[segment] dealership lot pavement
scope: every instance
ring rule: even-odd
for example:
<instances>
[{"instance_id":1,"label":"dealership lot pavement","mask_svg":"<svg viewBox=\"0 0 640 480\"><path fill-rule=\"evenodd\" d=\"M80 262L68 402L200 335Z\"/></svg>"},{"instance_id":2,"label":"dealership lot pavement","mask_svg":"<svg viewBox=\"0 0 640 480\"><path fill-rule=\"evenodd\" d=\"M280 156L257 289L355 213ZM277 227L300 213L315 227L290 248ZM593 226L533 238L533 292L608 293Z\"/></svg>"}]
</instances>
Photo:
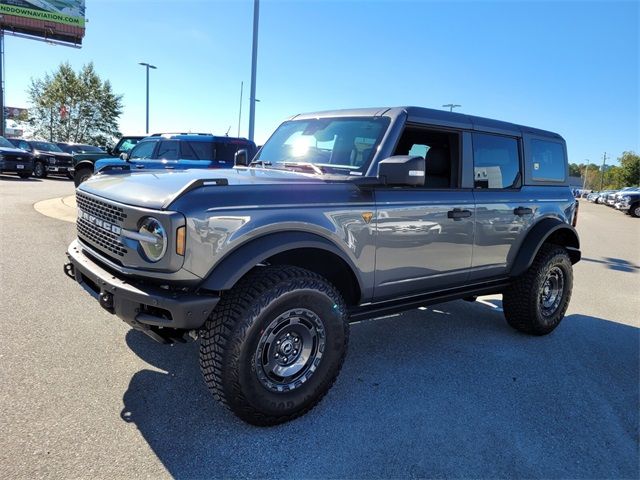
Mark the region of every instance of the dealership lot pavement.
<instances>
[{"instance_id":1,"label":"dealership lot pavement","mask_svg":"<svg viewBox=\"0 0 640 480\"><path fill-rule=\"evenodd\" d=\"M509 329L501 315L499 297L486 297L475 303L459 301L352 325L349 355L337 383L320 405L305 417L282 426L264 429L245 425L214 402L204 386L197 365L196 343L168 347L156 344L107 313L62 272L65 248L75 235L73 223L41 215L32 205L42 200L72 196L74 183L65 179L28 180L0 175L0 312L3 335L0 344L1 478L65 477L117 478L288 477L451 477L638 478L640 284L640 220L582 200L579 225L584 260L575 267L575 291L566 319L556 332L544 338L527 337Z\"/></svg>"}]
</instances>

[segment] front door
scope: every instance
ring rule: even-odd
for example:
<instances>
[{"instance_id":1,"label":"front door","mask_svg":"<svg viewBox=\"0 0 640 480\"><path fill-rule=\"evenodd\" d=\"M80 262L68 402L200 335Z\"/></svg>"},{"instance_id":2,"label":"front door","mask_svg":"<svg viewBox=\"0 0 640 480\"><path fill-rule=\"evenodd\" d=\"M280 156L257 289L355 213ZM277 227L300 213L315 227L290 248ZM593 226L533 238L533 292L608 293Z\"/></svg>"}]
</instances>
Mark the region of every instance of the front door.
<instances>
[{"instance_id":1,"label":"front door","mask_svg":"<svg viewBox=\"0 0 640 480\"><path fill-rule=\"evenodd\" d=\"M472 261L475 210L473 193L470 189L464 190L460 188L460 133L450 131L439 131L417 126L408 126L400 139L395 155L424 155L426 167L424 187L380 187L375 190L376 212L376 248L375 301L419 294L442 289L467 281Z\"/></svg>"}]
</instances>

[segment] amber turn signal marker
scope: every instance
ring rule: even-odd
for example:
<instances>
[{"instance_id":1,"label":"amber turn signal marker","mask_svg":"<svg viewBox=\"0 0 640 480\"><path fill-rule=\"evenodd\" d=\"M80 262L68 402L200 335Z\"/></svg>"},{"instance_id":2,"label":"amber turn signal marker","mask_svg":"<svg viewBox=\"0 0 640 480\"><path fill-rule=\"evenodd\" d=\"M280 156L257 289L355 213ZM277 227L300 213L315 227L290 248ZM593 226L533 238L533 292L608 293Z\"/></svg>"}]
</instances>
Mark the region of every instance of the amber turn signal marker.
<instances>
[{"instance_id":1,"label":"amber turn signal marker","mask_svg":"<svg viewBox=\"0 0 640 480\"><path fill-rule=\"evenodd\" d=\"M186 237L186 226L181 226L176 231L176 253L179 255L184 256L185 251Z\"/></svg>"}]
</instances>

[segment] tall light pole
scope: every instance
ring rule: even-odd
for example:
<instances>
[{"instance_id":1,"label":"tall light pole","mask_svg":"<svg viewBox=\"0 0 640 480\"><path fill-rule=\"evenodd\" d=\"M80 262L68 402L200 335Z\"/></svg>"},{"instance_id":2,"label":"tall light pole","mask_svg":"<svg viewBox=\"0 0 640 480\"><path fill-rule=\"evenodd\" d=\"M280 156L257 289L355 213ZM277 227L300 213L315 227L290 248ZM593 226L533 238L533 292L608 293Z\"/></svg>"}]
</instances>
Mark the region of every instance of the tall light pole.
<instances>
[{"instance_id":1,"label":"tall light pole","mask_svg":"<svg viewBox=\"0 0 640 480\"><path fill-rule=\"evenodd\" d=\"M258 38L259 8L259 0L254 0L253 32L252 57L251 77L250 96L249 128L248 131L248 140L254 141L255 112L256 94L256 78L257 60Z\"/></svg>"},{"instance_id":2,"label":"tall light pole","mask_svg":"<svg viewBox=\"0 0 640 480\"><path fill-rule=\"evenodd\" d=\"M454 108L461 107L461 105L457 104L450 104L452 103L448 104L442 105L442 107L448 107L450 110L451 113Z\"/></svg>"},{"instance_id":3,"label":"tall light pole","mask_svg":"<svg viewBox=\"0 0 640 480\"><path fill-rule=\"evenodd\" d=\"M146 133L149 134L149 69L157 69L157 67L148 63L140 62L139 65L146 67Z\"/></svg>"}]
</instances>

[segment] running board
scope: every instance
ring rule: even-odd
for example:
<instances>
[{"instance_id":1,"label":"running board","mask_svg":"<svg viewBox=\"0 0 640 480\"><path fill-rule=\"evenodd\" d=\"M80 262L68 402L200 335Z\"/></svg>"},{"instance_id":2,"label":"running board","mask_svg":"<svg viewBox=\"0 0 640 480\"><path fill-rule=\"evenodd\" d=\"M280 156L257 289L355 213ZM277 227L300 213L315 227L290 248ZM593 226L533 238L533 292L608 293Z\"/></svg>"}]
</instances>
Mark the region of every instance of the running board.
<instances>
[{"instance_id":1,"label":"running board","mask_svg":"<svg viewBox=\"0 0 640 480\"><path fill-rule=\"evenodd\" d=\"M502 292L510 283L508 279L500 279L489 282L482 283L454 289L438 291L416 296L406 297L406 298L375 303L356 307L349 310L349 321L354 322L366 319L389 315L424 306L460 299L467 297L494 294Z\"/></svg>"}]
</instances>

